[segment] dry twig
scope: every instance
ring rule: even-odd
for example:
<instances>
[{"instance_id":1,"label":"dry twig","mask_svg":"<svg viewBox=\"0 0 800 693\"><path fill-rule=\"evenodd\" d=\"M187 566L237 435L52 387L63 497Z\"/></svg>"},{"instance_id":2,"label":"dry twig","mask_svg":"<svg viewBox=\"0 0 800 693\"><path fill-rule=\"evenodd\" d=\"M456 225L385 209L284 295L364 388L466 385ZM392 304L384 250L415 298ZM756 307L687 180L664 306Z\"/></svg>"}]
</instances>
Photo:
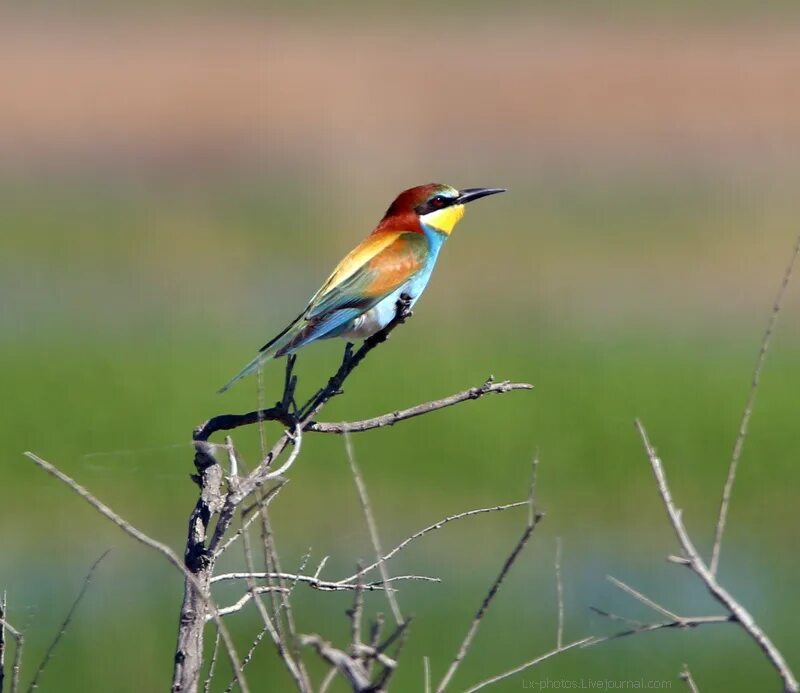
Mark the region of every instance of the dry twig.
<instances>
[{"instance_id":1,"label":"dry twig","mask_svg":"<svg viewBox=\"0 0 800 693\"><path fill-rule=\"evenodd\" d=\"M188 570L170 547L150 537L130 523L98 499L86 489L53 465L31 452L24 452L26 456L46 472L64 483L105 517L121 528L124 532L138 541L162 554L190 581L190 588L200 594L205 607L211 611L219 628L232 667L243 693L248 693L249 689L241 673L237 657L230 634L217 613L217 609L207 589ZM193 688L197 687L197 677Z\"/></svg>"},{"instance_id":2,"label":"dry twig","mask_svg":"<svg viewBox=\"0 0 800 693\"><path fill-rule=\"evenodd\" d=\"M680 621L683 619L671 611L660 605L646 596L615 577L607 575L608 580L617 587L645 605L673 621Z\"/></svg>"},{"instance_id":3,"label":"dry twig","mask_svg":"<svg viewBox=\"0 0 800 693\"><path fill-rule=\"evenodd\" d=\"M445 674L436 689L436 693L442 693L449 684L467 653L482 621L499 589L517 558L528 542L543 515L533 511L535 492L535 482L532 480L527 503L531 510L524 530L520 538L505 561L500 572L484 598L468 629L459 649ZM536 465L534 463L533 474L535 475Z\"/></svg>"},{"instance_id":4,"label":"dry twig","mask_svg":"<svg viewBox=\"0 0 800 693\"><path fill-rule=\"evenodd\" d=\"M3 634L3 644L5 647L5 632L7 631L15 641L15 649L14 658L12 662L12 671L10 689L11 693L17 693L19 689L19 682L23 651L24 649L24 636L22 632L12 626L7 619L7 609L6 596L4 592L2 604L2 610L0 610L0 630Z\"/></svg>"},{"instance_id":5,"label":"dry twig","mask_svg":"<svg viewBox=\"0 0 800 693\"><path fill-rule=\"evenodd\" d=\"M556 540L555 569L557 596L557 602L558 616L557 627L556 648L561 650L563 642L564 618L564 609L563 584L561 574L562 545L560 536Z\"/></svg>"},{"instance_id":6,"label":"dry twig","mask_svg":"<svg viewBox=\"0 0 800 693\"><path fill-rule=\"evenodd\" d=\"M782 304L784 296L792 275L796 261L800 252L800 234L796 240L790 260L783 276L760 348L748 395L733 450L726 480L723 489L709 569L711 575L715 576L718 569L721 547L733 487L743 447L748 431L749 424L762 371L767 353Z\"/></svg>"},{"instance_id":7,"label":"dry twig","mask_svg":"<svg viewBox=\"0 0 800 693\"><path fill-rule=\"evenodd\" d=\"M204 693L210 693L211 686L214 677L219 647L220 636L218 627L215 631L215 638L207 676L205 680L203 689Z\"/></svg>"},{"instance_id":8,"label":"dry twig","mask_svg":"<svg viewBox=\"0 0 800 693\"><path fill-rule=\"evenodd\" d=\"M486 513L502 511L513 508L524 506L530 507L530 502L527 500L517 502L472 510L459 513L446 517L439 521L422 529L405 539L393 549L381 557L380 561L375 562L367 566L356 573L340 580L337 584L344 585L352 582L360 576L364 575L379 566L381 560L385 562L391 559L412 542L431 532L441 528L448 523L468 517Z\"/></svg>"},{"instance_id":9,"label":"dry twig","mask_svg":"<svg viewBox=\"0 0 800 693\"><path fill-rule=\"evenodd\" d=\"M699 693L699 690L695 682L689 669L687 664L683 664L683 667L679 675L680 679L685 682L690 692L691 693Z\"/></svg>"},{"instance_id":10,"label":"dry twig","mask_svg":"<svg viewBox=\"0 0 800 693\"><path fill-rule=\"evenodd\" d=\"M683 523L681 512L674 503L661 462L650 443L643 425L637 419L636 424L653 471L658 489L669 519L683 552L684 564L692 570L705 585L712 596L728 611L755 642L764 653L783 681L784 689L787 693L798 693L800 686L780 652L746 609L725 589L717 581L716 577L705 563L694 545Z\"/></svg>"},{"instance_id":11,"label":"dry twig","mask_svg":"<svg viewBox=\"0 0 800 693\"><path fill-rule=\"evenodd\" d=\"M6 644L5 637L5 621L7 605L7 595L4 590L0 602L0 693L4 690L5 670L5 648Z\"/></svg>"},{"instance_id":12,"label":"dry twig","mask_svg":"<svg viewBox=\"0 0 800 693\"><path fill-rule=\"evenodd\" d=\"M512 669L484 680L466 690L465 693L472 693L486 687L518 674L525 670L572 649L586 645L593 644L593 638L589 637L581 640L575 641L564 646L550 651Z\"/></svg>"},{"instance_id":13,"label":"dry twig","mask_svg":"<svg viewBox=\"0 0 800 693\"><path fill-rule=\"evenodd\" d=\"M109 554L110 549L106 549L96 560L90 568L83 581L81 588L71 606L54 639L48 648L34 675L31 683L28 691L37 689L39 679L70 624L75 613L79 605L86 593L96 570L105 557Z\"/></svg>"},{"instance_id":14,"label":"dry twig","mask_svg":"<svg viewBox=\"0 0 800 693\"><path fill-rule=\"evenodd\" d=\"M355 458L351 440L349 435L345 433L345 443L348 461L358 493L360 503L363 511L373 547L378 560L378 565L387 598L397 626L403 625L404 620L393 592L388 586L390 580L385 564L378 534L377 527L370 505L365 484L358 468Z\"/></svg>"}]
</instances>

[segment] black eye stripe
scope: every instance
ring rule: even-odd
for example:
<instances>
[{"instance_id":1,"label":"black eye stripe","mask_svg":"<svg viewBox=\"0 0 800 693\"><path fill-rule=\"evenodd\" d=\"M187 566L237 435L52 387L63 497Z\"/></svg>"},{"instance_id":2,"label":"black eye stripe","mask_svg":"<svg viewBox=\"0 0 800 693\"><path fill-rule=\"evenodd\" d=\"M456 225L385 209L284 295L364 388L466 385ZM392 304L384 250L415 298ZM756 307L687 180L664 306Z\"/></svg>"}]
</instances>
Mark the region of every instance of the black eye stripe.
<instances>
[{"instance_id":1,"label":"black eye stripe","mask_svg":"<svg viewBox=\"0 0 800 693\"><path fill-rule=\"evenodd\" d=\"M426 202L418 206L415 210L418 215L422 216L431 212L443 209L456 203L457 199L441 195L437 195Z\"/></svg>"}]
</instances>

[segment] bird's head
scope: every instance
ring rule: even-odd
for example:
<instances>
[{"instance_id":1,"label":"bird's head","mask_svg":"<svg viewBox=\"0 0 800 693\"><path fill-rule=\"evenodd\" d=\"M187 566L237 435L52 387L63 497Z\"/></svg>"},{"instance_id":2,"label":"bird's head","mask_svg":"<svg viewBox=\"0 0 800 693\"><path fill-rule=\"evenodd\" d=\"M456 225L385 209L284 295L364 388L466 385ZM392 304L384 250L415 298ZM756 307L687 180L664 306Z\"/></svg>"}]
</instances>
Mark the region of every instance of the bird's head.
<instances>
[{"instance_id":1,"label":"bird's head","mask_svg":"<svg viewBox=\"0 0 800 693\"><path fill-rule=\"evenodd\" d=\"M422 232L422 225L436 230L448 236L464 215L464 205L468 202L490 195L505 192L504 188L470 188L459 190L444 184L432 183L411 188L400 193L388 209L378 228L385 230L414 230Z\"/></svg>"}]
</instances>

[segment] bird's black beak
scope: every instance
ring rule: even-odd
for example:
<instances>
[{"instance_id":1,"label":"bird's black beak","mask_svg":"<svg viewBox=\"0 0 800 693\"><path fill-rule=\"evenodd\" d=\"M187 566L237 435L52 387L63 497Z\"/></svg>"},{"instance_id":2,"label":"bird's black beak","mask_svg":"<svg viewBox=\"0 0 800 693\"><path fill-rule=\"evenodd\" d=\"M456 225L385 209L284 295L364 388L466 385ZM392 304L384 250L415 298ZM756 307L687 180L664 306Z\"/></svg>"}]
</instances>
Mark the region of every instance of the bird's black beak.
<instances>
[{"instance_id":1,"label":"bird's black beak","mask_svg":"<svg viewBox=\"0 0 800 693\"><path fill-rule=\"evenodd\" d=\"M468 188L460 191L457 200L457 204L464 204L483 197L504 192L507 190L503 188Z\"/></svg>"}]
</instances>

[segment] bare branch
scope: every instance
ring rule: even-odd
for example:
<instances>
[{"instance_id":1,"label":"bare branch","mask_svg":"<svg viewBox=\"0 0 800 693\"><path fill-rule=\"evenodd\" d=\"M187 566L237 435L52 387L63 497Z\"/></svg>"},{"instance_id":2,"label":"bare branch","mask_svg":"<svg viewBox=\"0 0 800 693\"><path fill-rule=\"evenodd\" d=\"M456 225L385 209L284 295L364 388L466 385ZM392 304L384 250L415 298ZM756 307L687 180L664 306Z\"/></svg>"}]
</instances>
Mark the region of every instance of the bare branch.
<instances>
[{"instance_id":1,"label":"bare branch","mask_svg":"<svg viewBox=\"0 0 800 693\"><path fill-rule=\"evenodd\" d=\"M84 579L80 590L72 604L59 630L47 650L34 675L31 683L29 687L29 691L34 690L38 687L39 678L52 657L54 652L70 623L79 605L87 591L95 572L99 565L109 553L111 549L107 549L93 563Z\"/></svg>"},{"instance_id":2,"label":"bare branch","mask_svg":"<svg viewBox=\"0 0 800 693\"><path fill-rule=\"evenodd\" d=\"M607 618L610 620L621 621L635 628L641 627L645 627L648 625L638 620L616 614L591 605L589 605L589 609L599 615Z\"/></svg>"},{"instance_id":3,"label":"bare branch","mask_svg":"<svg viewBox=\"0 0 800 693\"><path fill-rule=\"evenodd\" d=\"M314 432L339 434L360 432L394 425L399 422L458 404L465 401L477 399L488 394L500 394L518 390L533 390L533 385L526 383L513 383L509 381L495 382L490 378L481 385L474 387L444 398L423 403L409 408L388 413L383 415L360 421L331 423L319 422L311 422L306 426L306 430Z\"/></svg>"},{"instance_id":4,"label":"bare branch","mask_svg":"<svg viewBox=\"0 0 800 693\"><path fill-rule=\"evenodd\" d=\"M328 560L329 556L325 555L320 562L313 576L315 580L318 579Z\"/></svg>"},{"instance_id":5,"label":"bare branch","mask_svg":"<svg viewBox=\"0 0 800 693\"><path fill-rule=\"evenodd\" d=\"M356 582L334 582L320 579L314 576L282 572L278 573L256 572L252 573L244 572L236 572L217 575L210 579L212 583L228 580L247 579L279 579L307 584L311 587L323 591L351 591L359 588ZM441 583L441 578L416 575L389 576L387 583L410 580ZM384 582L382 581L365 583L360 587L365 591L384 591Z\"/></svg>"},{"instance_id":6,"label":"bare branch","mask_svg":"<svg viewBox=\"0 0 800 693\"><path fill-rule=\"evenodd\" d=\"M243 693L248 693L249 689L241 673L232 640L228 631L217 614L217 609L211 597L192 573L188 571L184 564L171 548L145 534L104 504L86 489L53 465L31 452L25 452L24 455L49 474L64 483L99 512L139 542L159 552L185 576L199 593L203 594L206 605L213 615L218 626L233 669Z\"/></svg>"},{"instance_id":7,"label":"bare branch","mask_svg":"<svg viewBox=\"0 0 800 693\"><path fill-rule=\"evenodd\" d=\"M19 687L19 682L22 658L24 647L24 637L23 633L12 626L6 618L7 608L5 592L3 596L2 610L0 610L0 632L8 631L15 641L15 652L12 664L12 672L10 689L11 693L18 693ZM3 636L3 641L5 644L5 639Z\"/></svg>"},{"instance_id":8,"label":"bare branch","mask_svg":"<svg viewBox=\"0 0 800 693\"><path fill-rule=\"evenodd\" d=\"M265 480L275 479L280 477L291 468L299 455L301 450L302 436L302 430L299 425L295 425L291 439L294 445L292 452L281 467L265 476ZM263 509L263 505L260 507Z\"/></svg>"},{"instance_id":9,"label":"bare branch","mask_svg":"<svg viewBox=\"0 0 800 693\"><path fill-rule=\"evenodd\" d=\"M380 640L384 624L384 618L383 614L379 612L376 615L375 621L371 623L370 632L370 647L377 650L380 649ZM372 668L374 661L371 659L366 662L365 667L369 675L372 676ZM385 647L388 645L388 641L382 646Z\"/></svg>"},{"instance_id":10,"label":"bare branch","mask_svg":"<svg viewBox=\"0 0 800 693\"><path fill-rule=\"evenodd\" d=\"M271 637L278 653L299 690L303 693L310 691L310 685L305 671L291 650L292 643L288 642L283 629L277 600L273 602L273 613L271 618L259 595L261 591L273 592L281 587L271 584L265 589L256 586L253 577L247 577L248 593L252 596L265 628ZM249 534L245 531L242 536L246 564L250 575L254 573L254 565L251 548Z\"/></svg>"},{"instance_id":11,"label":"bare branch","mask_svg":"<svg viewBox=\"0 0 800 693\"><path fill-rule=\"evenodd\" d=\"M462 512L455 515L449 516L433 524L426 527L407 538L386 554L382 556L381 560L385 562L391 559L412 542L431 532L439 529L448 523L468 517L485 513L503 511L508 509L531 505L527 500L512 503ZM345 584L349 583L379 566L379 560L367 566L357 573L340 580L337 584Z\"/></svg>"},{"instance_id":12,"label":"bare branch","mask_svg":"<svg viewBox=\"0 0 800 693\"><path fill-rule=\"evenodd\" d=\"M184 572L184 566L181 560L170 547L153 539L139 530L99 500L86 489L53 465L29 451L23 454L49 474L62 481L103 515L139 542L157 551L166 557L179 571Z\"/></svg>"},{"instance_id":13,"label":"bare branch","mask_svg":"<svg viewBox=\"0 0 800 693\"><path fill-rule=\"evenodd\" d=\"M765 654L783 681L785 691L792 693L800 692L800 685L780 652L761 628L757 624L750 613L721 586L703 561L690 538L681 518L681 512L676 508L659 458L650 443L645 430L641 423L637 419L636 424L656 479L657 486L669 518L688 563L686 564L703 582L713 597L729 611Z\"/></svg>"},{"instance_id":14,"label":"bare branch","mask_svg":"<svg viewBox=\"0 0 800 693\"><path fill-rule=\"evenodd\" d=\"M680 679L686 683L687 687L691 693L699 693L699 690L695 682L689 669L687 664L684 663L681 671L679 675Z\"/></svg>"},{"instance_id":15,"label":"bare branch","mask_svg":"<svg viewBox=\"0 0 800 693\"><path fill-rule=\"evenodd\" d=\"M731 615L720 615L689 617L683 617L679 620L674 620L650 624L644 624L637 621L608 612L595 607L589 607L595 612L612 620L624 621L631 624L631 628L605 636L595 636L587 646L591 646L605 642L622 638L665 629L685 629L714 624L725 624L735 622L735 617Z\"/></svg>"},{"instance_id":16,"label":"bare branch","mask_svg":"<svg viewBox=\"0 0 800 693\"><path fill-rule=\"evenodd\" d=\"M317 635L302 635L301 640L302 645L312 647L325 661L334 666L351 685L356 693L362 693L373 690L370 679L360 662L354 659L344 652L335 648Z\"/></svg>"},{"instance_id":17,"label":"bare branch","mask_svg":"<svg viewBox=\"0 0 800 693\"><path fill-rule=\"evenodd\" d=\"M319 693L326 693L332 683L335 679L338 669L336 665L332 665L320 684Z\"/></svg>"},{"instance_id":18,"label":"bare branch","mask_svg":"<svg viewBox=\"0 0 800 693\"><path fill-rule=\"evenodd\" d=\"M428 656L424 656L423 659L424 690L424 693L432 693L432 687L430 665L430 661Z\"/></svg>"},{"instance_id":19,"label":"bare branch","mask_svg":"<svg viewBox=\"0 0 800 693\"><path fill-rule=\"evenodd\" d=\"M272 592L283 592L287 590L277 586L254 586L238 600L234 604L227 607L218 608L218 615L223 616L240 611L247 603L257 595ZM214 619L209 615L206 620L209 621Z\"/></svg>"},{"instance_id":20,"label":"bare branch","mask_svg":"<svg viewBox=\"0 0 800 693\"><path fill-rule=\"evenodd\" d=\"M242 533L246 531L257 518L261 517L259 512L262 507L268 507L272 501L289 481L288 479L282 479L278 481L277 485L267 491L264 495L255 505L255 511L252 507L242 509L242 515L246 515L249 512L253 511L253 513L242 525L223 545L219 547L214 555L216 559L234 543L241 537Z\"/></svg>"},{"instance_id":21,"label":"bare branch","mask_svg":"<svg viewBox=\"0 0 800 693\"><path fill-rule=\"evenodd\" d=\"M205 680L203 689L205 693L210 693L211 684L212 684L214 676L219 648L220 635L218 629L215 629L215 636L213 648L207 676Z\"/></svg>"},{"instance_id":22,"label":"bare branch","mask_svg":"<svg viewBox=\"0 0 800 693\"><path fill-rule=\"evenodd\" d=\"M577 647L583 646L592 643L593 638L588 637L581 640L575 641L564 646L550 651L512 669L482 681L466 690L465 693L473 693L481 689L499 682L512 676L516 675L525 670L558 655Z\"/></svg>"},{"instance_id":23,"label":"bare branch","mask_svg":"<svg viewBox=\"0 0 800 693\"><path fill-rule=\"evenodd\" d=\"M6 647L5 632L6 629L4 620L6 616L7 604L7 595L4 590L0 602L0 693L4 690L5 670L5 651Z\"/></svg>"},{"instance_id":24,"label":"bare branch","mask_svg":"<svg viewBox=\"0 0 800 693\"><path fill-rule=\"evenodd\" d=\"M468 652L480 624L506 576L519 555L527 543L543 515L537 514L532 517L532 522L528 522L523 533L505 562L498 576L490 588L475 616L453 661L436 689L436 693L442 693L449 684L462 661Z\"/></svg>"},{"instance_id":25,"label":"bare branch","mask_svg":"<svg viewBox=\"0 0 800 693\"><path fill-rule=\"evenodd\" d=\"M364 595L363 582L359 576L354 595L354 600L352 608L347 611L347 615L351 618L351 648L355 651L362 643L362 636L361 632L362 624L364 600Z\"/></svg>"},{"instance_id":26,"label":"bare branch","mask_svg":"<svg viewBox=\"0 0 800 693\"><path fill-rule=\"evenodd\" d=\"M623 591L627 593L642 603L671 620L676 621L682 620L682 618L652 600L640 592L636 590L620 580L610 575L605 576L610 582Z\"/></svg>"},{"instance_id":27,"label":"bare branch","mask_svg":"<svg viewBox=\"0 0 800 693\"><path fill-rule=\"evenodd\" d=\"M242 670L244 670L251 661L259 644L269 632L271 625L271 624L262 628L256 636L251 644L250 648L241 663ZM224 693L230 693L236 684L236 679L233 678L225 689Z\"/></svg>"},{"instance_id":28,"label":"bare branch","mask_svg":"<svg viewBox=\"0 0 800 693\"><path fill-rule=\"evenodd\" d=\"M563 642L564 618L564 609L563 584L561 574L561 566L562 548L561 537L556 537L555 569L557 596L558 616L557 627L556 648L561 650Z\"/></svg>"},{"instance_id":29,"label":"bare branch","mask_svg":"<svg viewBox=\"0 0 800 693\"><path fill-rule=\"evenodd\" d=\"M346 433L345 442L347 457L357 490L360 502L365 518L374 550L378 560L378 565L387 598L395 620L398 626L403 625L404 621L395 596L392 590L386 588L389 582L389 576L385 565L376 523L372 513L366 487L356 462L350 436ZM359 577L363 573L359 572Z\"/></svg>"},{"instance_id":30,"label":"bare branch","mask_svg":"<svg viewBox=\"0 0 800 693\"><path fill-rule=\"evenodd\" d=\"M288 635L283 632L283 637L287 640L286 644L291 650L303 679L304 685L311 691L310 679L301 655L294 615L290 596L298 581L292 581L287 589L287 583L284 579L279 577L278 584L287 590L278 595L280 604L274 606L276 617L282 622L281 615L285 618ZM274 570L280 575L282 568L276 542L267 506L263 506L261 510L262 522L262 539L264 550L265 568ZM302 573L310 556L306 555L301 562L301 566L298 572ZM296 451L300 444L300 430L299 427L296 431Z\"/></svg>"},{"instance_id":31,"label":"bare branch","mask_svg":"<svg viewBox=\"0 0 800 693\"><path fill-rule=\"evenodd\" d=\"M300 437L305 432L347 433L346 429L367 430L384 426L489 394L531 388L526 384L489 382L450 397L360 422L327 425L316 422L314 418L330 399L341 394L344 383L370 351L388 338L390 332L410 317L410 298L404 295L398 300L394 318L386 327L368 339L357 349L347 346L339 368L323 387L301 406L297 406L294 399L296 378L292 373L294 358L287 362L283 396L275 406L240 415L226 415L215 417L196 429L193 436L196 448L195 464L199 473L196 479L201 488L201 497L190 520L190 534L187 549L193 560L192 564L210 587L215 558L240 537L246 537L246 530L222 543L244 499L257 492L265 482L287 471L297 459ZM218 467L206 442L216 432L268 420L279 421L286 429L264 455L258 466L229 486L228 493L223 496L215 477L219 472L205 473ZM268 545L269 533L262 530L266 543L267 566L263 576L268 580L277 580L280 587L284 578L322 589L357 589L359 585L351 580L343 580L333 583L319 579L322 565L314 576L284 574ZM361 576L376 567L381 570L382 581L364 584L363 589L368 590L384 587L391 604L397 605L393 590L387 586L395 579L435 580L424 576L387 577L373 519L370 534L376 549L377 563L359 572ZM181 614L181 643L191 636L195 645L203 640L202 625L192 618L192 604L185 599ZM283 612L290 632L294 632L288 598L284 592L272 592L284 599L281 608L274 606L278 629L282 634ZM275 471L272 466L293 442L294 449L285 462ZM257 573L250 567L243 577L248 580L256 579ZM212 533L207 532L211 517L217 519ZM361 480L359 491L362 501L367 497ZM232 478L236 476L238 464L234 458ZM188 628L182 625L187 618L192 621ZM403 621L398 609L394 608L395 616ZM365 514L371 515L367 499ZM388 672L384 671L381 678L388 678Z\"/></svg>"},{"instance_id":32,"label":"bare branch","mask_svg":"<svg viewBox=\"0 0 800 693\"><path fill-rule=\"evenodd\" d=\"M528 524L530 525L534 523L534 518L536 510L536 486L538 474L539 458L538 448L532 461L528 498L524 503L528 505Z\"/></svg>"},{"instance_id":33,"label":"bare branch","mask_svg":"<svg viewBox=\"0 0 800 693\"><path fill-rule=\"evenodd\" d=\"M491 378L481 385L467 389L444 398L430 401L404 409L391 412L364 420L352 422L317 422L310 419L303 424L303 432L338 434L361 432L394 425L400 422L436 411L470 400L478 399L489 394L502 394L513 391L534 389L532 384L506 381L495 382ZM277 421L290 428L297 422L286 408L279 406L256 410L242 414L226 414L215 417L207 421L195 431L195 440L205 440L218 431L229 430L264 421Z\"/></svg>"},{"instance_id":34,"label":"bare branch","mask_svg":"<svg viewBox=\"0 0 800 693\"><path fill-rule=\"evenodd\" d=\"M765 360L786 290L791 279L796 261L800 252L800 234L796 240L790 260L782 279L760 348L748 395L734 446L726 480L723 489L709 570L712 576L717 573L723 536L726 524L730 501L740 458L745 440L747 436L749 424L761 375Z\"/></svg>"}]
</instances>

